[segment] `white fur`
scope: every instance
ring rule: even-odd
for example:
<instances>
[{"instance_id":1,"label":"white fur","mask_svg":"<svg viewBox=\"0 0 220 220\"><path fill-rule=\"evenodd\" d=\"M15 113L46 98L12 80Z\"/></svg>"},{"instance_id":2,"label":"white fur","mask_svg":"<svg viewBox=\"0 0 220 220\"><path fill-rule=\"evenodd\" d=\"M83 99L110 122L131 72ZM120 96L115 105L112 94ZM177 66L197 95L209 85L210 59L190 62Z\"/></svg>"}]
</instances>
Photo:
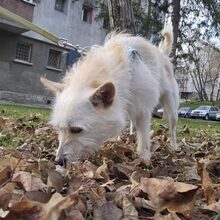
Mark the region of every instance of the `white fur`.
<instances>
[{"instance_id":1,"label":"white fur","mask_svg":"<svg viewBox=\"0 0 220 220\"><path fill-rule=\"evenodd\" d=\"M102 46L93 48L85 58L73 67L64 79L62 83L64 88L62 92L58 92L53 111L51 122L59 131L59 148L57 152L57 159L64 158L69 162L73 161L96 149L106 140L120 134L121 130L125 128L127 124L127 118L131 121L136 130L138 142L137 151L140 156L146 159L150 159L151 155L150 148L150 126L151 114L155 106L160 102L164 108L169 122L171 137L171 143L174 149L176 149L176 141L175 128L177 120L178 96L178 87L173 75L172 65L167 55L167 51L165 46L171 48L172 41L167 44L162 46L166 54L162 53L159 49L143 38L139 37L135 37L125 34L117 34L113 33L107 37L106 43ZM112 82L115 88L115 94L113 102L108 108L97 107L93 106L89 99L95 92L98 86L105 84L107 82ZM71 134L69 128L70 124L84 129L80 134ZM128 48L133 48L137 53L134 58L127 51ZM173 37L170 31L169 36ZM97 87L93 85L97 83Z\"/></svg>"}]
</instances>

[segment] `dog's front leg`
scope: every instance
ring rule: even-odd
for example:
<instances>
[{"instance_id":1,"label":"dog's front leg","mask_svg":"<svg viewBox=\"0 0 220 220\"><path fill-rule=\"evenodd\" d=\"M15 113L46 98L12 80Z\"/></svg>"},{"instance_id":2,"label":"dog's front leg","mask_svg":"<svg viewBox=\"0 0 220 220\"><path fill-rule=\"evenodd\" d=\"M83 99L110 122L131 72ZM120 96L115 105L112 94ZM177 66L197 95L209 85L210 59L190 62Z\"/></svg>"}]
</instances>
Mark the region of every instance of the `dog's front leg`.
<instances>
[{"instance_id":1,"label":"dog's front leg","mask_svg":"<svg viewBox=\"0 0 220 220\"><path fill-rule=\"evenodd\" d=\"M136 127L137 141L138 143L137 148L137 152L141 158L148 160L150 160L151 155L150 148L150 127L151 113L149 112L150 113L141 114L136 120Z\"/></svg>"}]
</instances>

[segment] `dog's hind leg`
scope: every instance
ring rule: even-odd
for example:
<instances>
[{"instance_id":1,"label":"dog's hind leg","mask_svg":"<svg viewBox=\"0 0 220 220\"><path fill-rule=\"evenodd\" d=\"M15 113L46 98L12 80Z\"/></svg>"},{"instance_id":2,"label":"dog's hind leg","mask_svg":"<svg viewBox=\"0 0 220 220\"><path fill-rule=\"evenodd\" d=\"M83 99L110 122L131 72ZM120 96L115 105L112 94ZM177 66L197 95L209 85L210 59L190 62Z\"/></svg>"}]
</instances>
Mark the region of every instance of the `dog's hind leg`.
<instances>
[{"instance_id":1,"label":"dog's hind leg","mask_svg":"<svg viewBox=\"0 0 220 220\"><path fill-rule=\"evenodd\" d=\"M151 155L150 148L150 126L151 114L152 113L148 112L144 114L142 114L137 118L136 119L136 127L137 141L138 143L137 148L137 152L140 157L144 159L150 160Z\"/></svg>"},{"instance_id":2,"label":"dog's hind leg","mask_svg":"<svg viewBox=\"0 0 220 220\"><path fill-rule=\"evenodd\" d=\"M130 135L133 135L136 129L135 127L136 127L135 121L134 121L130 119Z\"/></svg>"},{"instance_id":3,"label":"dog's hind leg","mask_svg":"<svg viewBox=\"0 0 220 220\"><path fill-rule=\"evenodd\" d=\"M171 144L172 148L175 150L177 149L176 138L176 126L178 119L178 110L177 98L173 95L175 94L170 94L168 95L163 97L160 101L162 105L163 106L165 111L165 115L167 119L169 124L169 128Z\"/></svg>"}]
</instances>

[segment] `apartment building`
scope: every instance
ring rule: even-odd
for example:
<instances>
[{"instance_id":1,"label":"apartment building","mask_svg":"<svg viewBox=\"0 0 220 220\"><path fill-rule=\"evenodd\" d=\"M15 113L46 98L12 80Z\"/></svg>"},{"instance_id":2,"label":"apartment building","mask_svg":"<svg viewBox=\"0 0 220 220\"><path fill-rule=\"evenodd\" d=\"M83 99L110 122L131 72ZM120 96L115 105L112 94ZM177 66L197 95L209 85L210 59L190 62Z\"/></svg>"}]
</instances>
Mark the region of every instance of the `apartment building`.
<instances>
[{"instance_id":1,"label":"apartment building","mask_svg":"<svg viewBox=\"0 0 220 220\"><path fill-rule=\"evenodd\" d=\"M70 65L78 59L79 55L78 51L66 49L57 45L46 38L22 26L11 20L1 17L0 18L0 100L8 101L27 104L43 105L51 103L52 94L44 89L39 80L42 75L46 75L49 80L59 81L65 73ZM95 0L15 0L0 0L0 6L18 15L52 33L58 36L66 39L69 43L83 47L90 46L94 44L102 44L107 31L103 28L103 21L95 19L100 11L95 4Z\"/></svg>"},{"instance_id":2,"label":"apartment building","mask_svg":"<svg viewBox=\"0 0 220 220\"><path fill-rule=\"evenodd\" d=\"M204 42L198 39L193 45L193 47L187 46L189 47L185 49L185 53L191 54L191 59L182 59L181 65L177 68L176 72L176 76L179 86L180 94L181 98L186 99L191 99L196 98L201 99L201 91L204 99L207 95L207 99L219 101L220 99L220 50L214 45L210 43Z\"/></svg>"}]
</instances>

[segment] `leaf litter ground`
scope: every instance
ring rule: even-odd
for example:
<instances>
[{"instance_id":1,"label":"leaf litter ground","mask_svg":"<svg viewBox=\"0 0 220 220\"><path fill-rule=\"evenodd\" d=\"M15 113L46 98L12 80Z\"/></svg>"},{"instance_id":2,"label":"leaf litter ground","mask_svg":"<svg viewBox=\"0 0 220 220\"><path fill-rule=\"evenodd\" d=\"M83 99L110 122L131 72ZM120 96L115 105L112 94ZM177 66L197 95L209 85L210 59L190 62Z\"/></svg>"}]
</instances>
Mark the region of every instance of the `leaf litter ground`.
<instances>
[{"instance_id":1,"label":"leaf litter ground","mask_svg":"<svg viewBox=\"0 0 220 220\"><path fill-rule=\"evenodd\" d=\"M40 120L39 115L32 115L32 117L15 119L0 117L0 138L7 143L7 139L12 139L16 147L7 146L0 149L0 219L11 220L80 220L84 219L107 220L149 219L164 220L194 219L215 220L220 219L220 135L217 131L215 139L209 139L205 131L201 131L194 137L182 138L178 140L178 149L175 153L170 149L167 126L161 125L151 132L153 157L150 162L139 159L135 152L136 140L135 135L129 135L129 131L125 130L118 140L109 140L97 151L84 161L79 161L66 167L62 167L54 163L55 153L58 144L56 132L49 126ZM191 130L185 125L182 132L188 134Z\"/></svg>"}]
</instances>

